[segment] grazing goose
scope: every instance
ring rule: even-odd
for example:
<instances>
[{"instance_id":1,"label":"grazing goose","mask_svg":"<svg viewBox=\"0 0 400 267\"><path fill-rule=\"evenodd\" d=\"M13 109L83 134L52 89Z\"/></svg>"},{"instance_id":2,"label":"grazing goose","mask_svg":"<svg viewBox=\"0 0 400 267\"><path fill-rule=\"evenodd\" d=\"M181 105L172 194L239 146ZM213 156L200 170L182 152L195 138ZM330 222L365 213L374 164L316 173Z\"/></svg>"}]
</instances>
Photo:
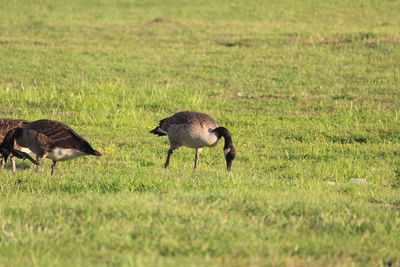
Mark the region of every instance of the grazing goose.
<instances>
[{"instance_id":1,"label":"grazing goose","mask_svg":"<svg viewBox=\"0 0 400 267\"><path fill-rule=\"evenodd\" d=\"M225 140L224 153L228 171L231 171L232 163L236 155L231 136L228 130L223 127L219 127L217 123L209 116L203 113L188 111L182 111L184 112L179 112L170 117L161 120L158 126L150 132L156 135L161 136L168 135L170 143L170 149L168 150L167 159L164 165L166 169L169 164L170 158L174 150L182 146L193 148L196 150L194 164L194 169L196 169L201 152L203 147L212 147L218 144L219 139L223 136Z\"/></svg>"},{"instance_id":2,"label":"grazing goose","mask_svg":"<svg viewBox=\"0 0 400 267\"><path fill-rule=\"evenodd\" d=\"M25 128L16 128L7 135L2 146L9 148L14 141L15 140L18 145L29 148L34 153L37 155L37 160L39 163L46 157L52 160L53 162L51 170L51 175L55 174L55 168L58 161L69 160L80 156L89 155L101 156L101 153L93 149L91 145L70 128L61 122L50 120L40 120L29 123Z\"/></svg>"},{"instance_id":3,"label":"grazing goose","mask_svg":"<svg viewBox=\"0 0 400 267\"><path fill-rule=\"evenodd\" d=\"M2 143L4 139L8 132L16 128L22 128L26 126L29 122L25 120L7 118L4 118L0 119L0 143ZM9 150L1 149L0 153L2 157L1 164L1 168L5 168L5 166L8 158L9 156L11 160L12 172L16 174L16 167L15 160L12 152L10 156L10 152ZM22 152L30 153L31 152L28 148L21 147L16 144L14 144L13 148Z\"/></svg>"}]
</instances>

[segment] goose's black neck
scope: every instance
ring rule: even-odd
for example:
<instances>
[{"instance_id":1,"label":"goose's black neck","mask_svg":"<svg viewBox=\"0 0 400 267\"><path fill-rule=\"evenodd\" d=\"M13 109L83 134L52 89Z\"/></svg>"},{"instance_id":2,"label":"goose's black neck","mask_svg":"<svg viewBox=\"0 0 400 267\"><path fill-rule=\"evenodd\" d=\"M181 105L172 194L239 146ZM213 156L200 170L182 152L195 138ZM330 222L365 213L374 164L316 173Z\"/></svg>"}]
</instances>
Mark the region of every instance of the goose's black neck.
<instances>
[{"instance_id":1,"label":"goose's black neck","mask_svg":"<svg viewBox=\"0 0 400 267\"><path fill-rule=\"evenodd\" d=\"M225 140L224 149L229 148L231 148L233 145L232 138L230 132L224 127L219 127L213 130L213 131L219 139L222 137L224 137Z\"/></svg>"},{"instance_id":2,"label":"goose's black neck","mask_svg":"<svg viewBox=\"0 0 400 267\"><path fill-rule=\"evenodd\" d=\"M12 149L14 146L14 140L22 135L22 128L15 128L7 133L3 140L3 141L0 145L1 148L6 149Z\"/></svg>"}]
</instances>

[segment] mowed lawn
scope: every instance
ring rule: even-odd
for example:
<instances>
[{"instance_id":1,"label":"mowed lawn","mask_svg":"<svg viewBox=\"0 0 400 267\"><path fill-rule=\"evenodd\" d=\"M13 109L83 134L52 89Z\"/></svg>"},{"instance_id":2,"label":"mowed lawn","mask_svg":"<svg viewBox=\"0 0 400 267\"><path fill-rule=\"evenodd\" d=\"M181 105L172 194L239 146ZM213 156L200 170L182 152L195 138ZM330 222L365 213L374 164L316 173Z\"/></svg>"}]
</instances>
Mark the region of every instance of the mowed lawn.
<instances>
[{"instance_id":1,"label":"mowed lawn","mask_svg":"<svg viewBox=\"0 0 400 267\"><path fill-rule=\"evenodd\" d=\"M35 120L45 118L61 121L69 125L103 153L103 157L86 157L60 163L55 177L50 176L50 159L39 170L31 167L28 161L17 161L18 174L13 175L9 166L0 172L0 266L88 266L92 265L161 266L322 266L399 266L400 260L400 2L388 0L298 1L293 0L131 1L126 0L16 1L0 0L0 116ZM182 147L173 154L169 170L162 167L169 147L167 139L149 134L161 119L181 110L193 110L207 113L232 132L237 154L232 173L226 172L223 154L223 141L214 149L204 149L198 169L193 171L194 150Z\"/></svg>"}]
</instances>

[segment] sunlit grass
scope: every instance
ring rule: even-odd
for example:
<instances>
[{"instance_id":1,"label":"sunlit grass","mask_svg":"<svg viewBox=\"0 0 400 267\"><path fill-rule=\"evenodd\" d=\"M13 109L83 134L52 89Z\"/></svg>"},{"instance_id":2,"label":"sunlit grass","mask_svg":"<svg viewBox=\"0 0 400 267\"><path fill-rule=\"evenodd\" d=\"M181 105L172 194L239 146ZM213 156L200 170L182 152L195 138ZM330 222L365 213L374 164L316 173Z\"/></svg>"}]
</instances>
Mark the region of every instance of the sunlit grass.
<instances>
[{"instance_id":1,"label":"sunlit grass","mask_svg":"<svg viewBox=\"0 0 400 267\"><path fill-rule=\"evenodd\" d=\"M0 265L168 265L257 265L320 266L365 265L380 266L400 263L399 178L400 121L399 117L400 35L399 3L395 1L260 1L74 1L56 2L38 1L0 1L0 116L35 120L45 118L59 120L69 125L103 153L103 158L87 157L59 163L55 177L50 176L50 161L37 171L26 162L18 162L19 173L12 175L9 168L2 172L0 187ZM170 169L163 169L169 140L148 133L162 119L180 110L193 110L207 113L232 132L237 154L231 174L225 171L222 145L204 150L197 171L192 170L194 151L185 147L172 154ZM354 184L351 179L365 179L367 184Z\"/></svg>"}]
</instances>

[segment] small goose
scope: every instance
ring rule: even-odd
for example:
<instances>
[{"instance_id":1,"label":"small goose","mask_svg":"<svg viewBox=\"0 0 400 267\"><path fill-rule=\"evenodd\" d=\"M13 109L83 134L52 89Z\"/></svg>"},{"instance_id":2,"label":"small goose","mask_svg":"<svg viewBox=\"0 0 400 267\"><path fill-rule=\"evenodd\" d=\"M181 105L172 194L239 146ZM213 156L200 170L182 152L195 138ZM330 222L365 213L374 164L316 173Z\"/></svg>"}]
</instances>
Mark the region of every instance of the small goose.
<instances>
[{"instance_id":1,"label":"small goose","mask_svg":"<svg viewBox=\"0 0 400 267\"><path fill-rule=\"evenodd\" d=\"M0 143L2 143L4 139L8 132L16 128L22 128L26 126L29 122L25 120L17 119L5 118L1 118L0 121ZM1 149L0 153L2 157L1 164L1 168L5 168L8 157L10 157L12 169L12 173L16 173L16 166L12 151L10 156L10 150ZM31 151L27 148L21 147L14 143L13 148L13 149L26 153L31 153ZM21 155L16 157L19 157L23 155L26 157L27 156L23 154L19 154Z\"/></svg>"},{"instance_id":2,"label":"small goose","mask_svg":"<svg viewBox=\"0 0 400 267\"><path fill-rule=\"evenodd\" d=\"M164 165L166 169L169 164L171 156L174 150L182 146L193 148L196 150L194 164L194 169L196 169L201 152L203 147L212 147L218 144L219 139L223 136L225 140L224 153L228 171L231 171L232 163L236 154L230 133L226 128L217 126L219 125L208 115L203 113L190 111L182 111L184 112L179 112L170 117L161 120L158 126L150 132L156 135L161 136L167 135L170 143L170 149L168 150L167 159Z\"/></svg>"},{"instance_id":3,"label":"small goose","mask_svg":"<svg viewBox=\"0 0 400 267\"><path fill-rule=\"evenodd\" d=\"M90 155L101 156L101 153L93 149L91 145L70 128L66 125L60 122L51 120L40 120L29 123L25 128L17 128L9 133L2 145L8 148L13 143L14 139L18 145L29 148L33 153L37 155L37 160L39 163L46 157L52 160L53 162L51 170L51 175L55 174L55 168L58 161L63 161L72 159L81 156Z\"/></svg>"}]
</instances>

